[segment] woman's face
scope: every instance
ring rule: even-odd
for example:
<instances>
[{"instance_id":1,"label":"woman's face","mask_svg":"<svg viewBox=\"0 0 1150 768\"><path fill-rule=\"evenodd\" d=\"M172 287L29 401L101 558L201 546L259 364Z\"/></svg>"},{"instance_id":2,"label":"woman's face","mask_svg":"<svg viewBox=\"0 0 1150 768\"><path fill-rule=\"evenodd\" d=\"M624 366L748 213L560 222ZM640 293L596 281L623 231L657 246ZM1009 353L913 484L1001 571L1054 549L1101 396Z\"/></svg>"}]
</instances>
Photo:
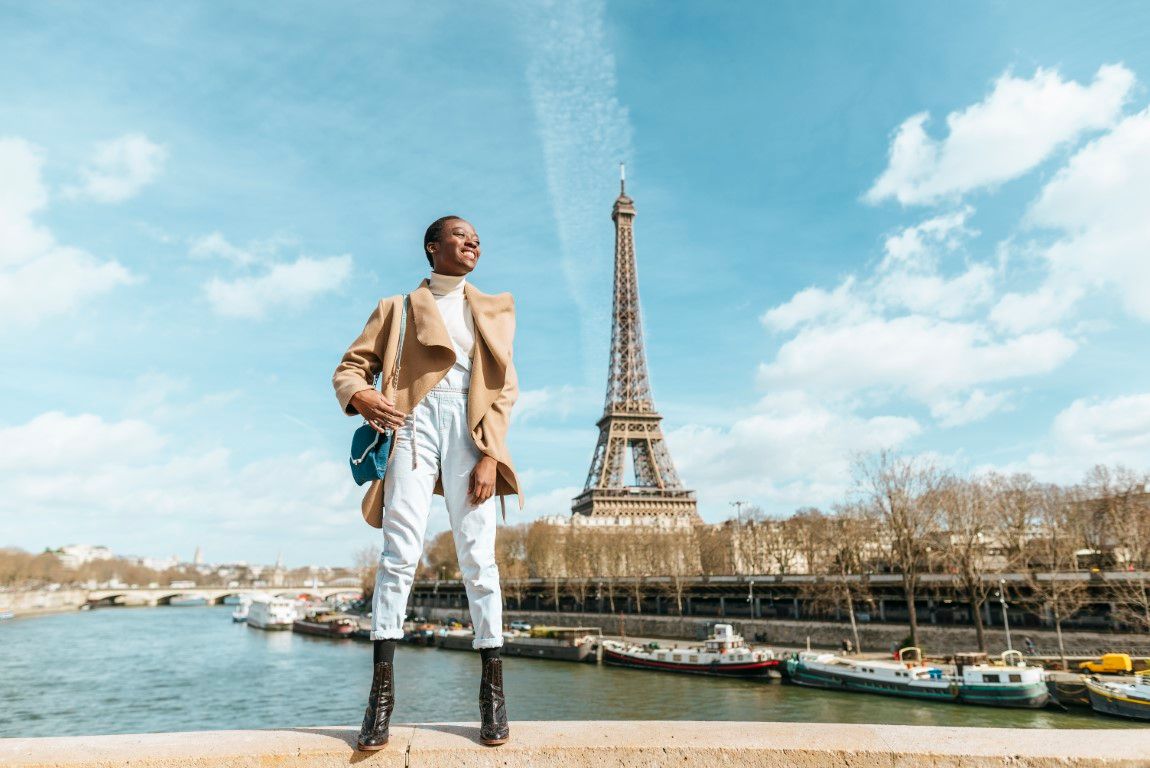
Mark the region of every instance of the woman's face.
<instances>
[{"instance_id":1,"label":"woman's face","mask_svg":"<svg viewBox=\"0 0 1150 768\"><path fill-rule=\"evenodd\" d=\"M432 252L433 270L440 274L457 276L469 274L475 267L480 255L480 240L473 227L466 220L454 219L444 225L439 241L428 245Z\"/></svg>"}]
</instances>

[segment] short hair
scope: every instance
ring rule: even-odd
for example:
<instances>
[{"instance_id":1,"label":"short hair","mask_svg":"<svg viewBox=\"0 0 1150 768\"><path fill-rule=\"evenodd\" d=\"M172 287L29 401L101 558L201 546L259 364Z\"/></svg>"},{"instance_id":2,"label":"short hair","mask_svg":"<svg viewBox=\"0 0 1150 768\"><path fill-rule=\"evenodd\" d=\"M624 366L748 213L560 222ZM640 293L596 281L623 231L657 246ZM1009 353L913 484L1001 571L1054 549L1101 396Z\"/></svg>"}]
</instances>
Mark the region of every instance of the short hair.
<instances>
[{"instance_id":1,"label":"short hair","mask_svg":"<svg viewBox=\"0 0 1150 768\"><path fill-rule=\"evenodd\" d=\"M439 218L430 225L425 232L424 239L424 252L430 266L434 267L434 263L431 254L426 247L433 242L438 242L442 236L442 232L447 222L454 220L459 220L463 221L462 217L455 215L447 215Z\"/></svg>"}]
</instances>

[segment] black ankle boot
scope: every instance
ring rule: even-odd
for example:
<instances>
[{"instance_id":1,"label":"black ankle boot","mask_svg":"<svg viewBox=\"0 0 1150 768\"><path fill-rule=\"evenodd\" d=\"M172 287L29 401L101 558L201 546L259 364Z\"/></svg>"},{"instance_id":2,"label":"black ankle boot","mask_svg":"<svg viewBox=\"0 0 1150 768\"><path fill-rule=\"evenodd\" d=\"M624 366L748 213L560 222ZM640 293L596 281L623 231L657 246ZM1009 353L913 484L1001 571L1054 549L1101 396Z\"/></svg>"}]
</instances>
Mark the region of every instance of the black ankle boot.
<instances>
[{"instance_id":1,"label":"black ankle boot","mask_svg":"<svg viewBox=\"0 0 1150 768\"><path fill-rule=\"evenodd\" d=\"M502 675L502 658L496 657L483 660L479 699L481 716L480 741L486 745L500 745L509 739L509 731Z\"/></svg>"},{"instance_id":2,"label":"black ankle boot","mask_svg":"<svg viewBox=\"0 0 1150 768\"><path fill-rule=\"evenodd\" d=\"M374 663L373 678L368 703L358 739L358 749L366 751L379 750L385 746L389 738L389 722L394 706L393 663L385 661Z\"/></svg>"}]
</instances>

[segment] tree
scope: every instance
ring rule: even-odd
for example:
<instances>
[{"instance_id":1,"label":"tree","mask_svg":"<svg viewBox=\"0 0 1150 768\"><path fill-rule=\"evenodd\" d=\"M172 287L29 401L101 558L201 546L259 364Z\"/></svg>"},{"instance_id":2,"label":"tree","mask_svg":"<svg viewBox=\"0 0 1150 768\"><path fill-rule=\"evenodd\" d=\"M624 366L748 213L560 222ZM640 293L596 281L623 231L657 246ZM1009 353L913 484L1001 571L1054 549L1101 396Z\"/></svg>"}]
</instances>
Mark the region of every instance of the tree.
<instances>
[{"instance_id":1,"label":"tree","mask_svg":"<svg viewBox=\"0 0 1150 768\"><path fill-rule=\"evenodd\" d=\"M658 584L658 589L674 600L678 615L684 615L684 599L688 581L700 573L698 550L698 536L694 526L681 526L663 534L656 542L653 552L656 564L654 572L664 577Z\"/></svg>"},{"instance_id":2,"label":"tree","mask_svg":"<svg viewBox=\"0 0 1150 768\"><path fill-rule=\"evenodd\" d=\"M457 579L461 578L452 530L444 530L435 535L425 549L416 578L423 579Z\"/></svg>"},{"instance_id":3,"label":"tree","mask_svg":"<svg viewBox=\"0 0 1150 768\"><path fill-rule=\"evenodd\" d=\"M1088 583L1079 570L1078 552L1083 546L1084 538L1082 534L1083 522L1077 502L1081 501L1081 489L1064 489L1055 485L1046 485L1036 494L1036 536L1029 546L1033 553L1033 568L1027 572L1027 581L1032 601L1047 613L1055 627L1062 667L1066 669L1066 654L1062 631L1062 621L1073 616L1085 603Z\"/></svg>"},{"instance_id":4,"label":"tree","mask_svg":"<svg viewBox=\"0 0 1150 768\"><path fill-rule=\"evenodd\" d=\"M1146 568L1150 566L1150 494L1146 490L1149 477L1121 466L1113 468L1097 466L1087 475L1086 484L1089 504L1100 510L1108 536L1104 545L1110 554L1115 572L1107 574L1107 591L1112 602L1114 621L1142 632L1150 632L1150 586L1147 582Z\"/></svg>"},{"instance_id":5,"label":"tree","mask_svg":"<svg viewBox=\"0 0 1150 768\"><path fill-rule=\"evenodd\" d=\"M365 602L370 603L373 597L376 575L380 552L378 547L371 545L362 547L355 552L353 558L353 565L355 572L359 579Z\"/></svg>"},{"instance_id":6,"label":"tree","mask_svg":"<svg viewBox=\"0 0 1150 768\"><path fill-rule=\"evenodd\" d=\"M943 479L938 494L945 530L943 541L943 555L948 571L956 584L966 595L971 619L975 627L978 651L986 651L986 646L982 610L993 590L993 581L985 578L988 571L987 545L993 530L994 522L990 491L984 483L976 479L962 479L949 475Z\"/></svg>"},{"instance_id":7,"label":"tree","mask_svg":"<svg viewBox=\"0 0 1150 768\"><path fill-rule=\"evenodd\" d=\"M991 472L984 479L984 485L988 490L990 501L990 513L994 522L992 535L993 547L999 558L995 568L1001 572L1026 571L1030 564L1030 543L1034 536L1037 501L1042 492L1041 486L1030 474L1018 473L1007 476Z\"/></svg>"},{"instance_id":8,"label":"tree","mask_svg":"<svg viewBox=\"0 0 1150 768\"><path fill-rule=\"evenodd\" d=\"M930 543L938 530L939 511L937 495L939 476L933 465L925 460L901 457L885 450L856 460L856 489L863 503L882 521L885 533L890 539L888 555L893 566L900 572L903 591L907 606L911 644L918 646L918 628L916 602L921 574L927 568Z\"/></svg>"}]
</instances>

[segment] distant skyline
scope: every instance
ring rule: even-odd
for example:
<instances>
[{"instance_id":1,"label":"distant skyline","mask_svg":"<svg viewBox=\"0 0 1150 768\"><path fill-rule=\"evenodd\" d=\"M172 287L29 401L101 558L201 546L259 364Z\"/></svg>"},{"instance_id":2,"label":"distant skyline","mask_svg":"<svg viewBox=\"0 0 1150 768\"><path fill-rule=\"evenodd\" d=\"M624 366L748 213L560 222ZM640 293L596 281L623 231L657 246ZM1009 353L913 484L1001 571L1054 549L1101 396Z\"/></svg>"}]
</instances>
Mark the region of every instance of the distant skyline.
<instances>
[{"instance_id":1,"label":"distant skyline","mask_svg":"<svg viewBox=\"0 0 1150 768\"><path fill-rule=\"evenodd\" d=\"M528 505L507 504L511 524L568 512L591 461L607 377L613 241L610 213L622 160L636 208L635 243L651 385L676 468L708 523L729 517L736 498L778 515L838 501L849 487L851 454L884 447L933 456L959 471L1030 471L1043 480L1075 483L1094 462L1150 469L1150 360L1143 352L1150 312L1150 234L1143 209L1150 189L1150 7L1135 3L798 3L514 2L448 7L100 3L0 3L0 331L5 351L0 403L0 543L35 551L81 541L143 556L202 549L214 559L340 565L379 536L361 520L345 454L355 420L341 416L329 382L332 370L380 297L413 289L427 272L420 241L427 223L446 212L468 217L485 244L473 282L484 291L513 291L519 317L515 353L522 390L509 439ZM438 502L428 536L448 527Z\"/></svg>"}]
</instances>

